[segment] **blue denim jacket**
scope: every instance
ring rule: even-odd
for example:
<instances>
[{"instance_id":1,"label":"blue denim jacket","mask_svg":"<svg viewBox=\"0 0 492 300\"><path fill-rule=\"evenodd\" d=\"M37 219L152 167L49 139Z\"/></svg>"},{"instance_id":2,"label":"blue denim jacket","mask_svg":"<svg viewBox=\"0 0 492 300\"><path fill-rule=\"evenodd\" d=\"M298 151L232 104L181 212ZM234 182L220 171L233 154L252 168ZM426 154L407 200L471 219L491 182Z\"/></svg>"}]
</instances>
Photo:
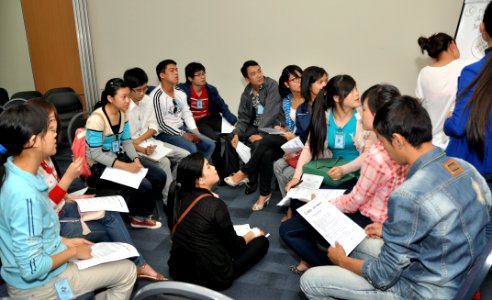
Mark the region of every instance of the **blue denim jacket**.
<instances>
[{"instance_id":1,"label":"blue denim jacket","mask_svg":"<svg viewBox=\"0 0 492 300\"><path fill-rule=\"evenodd\" d=\"M489 209L492 203L490 190L482 176L469 164L463 160L447 157L443 151L437 147L419 158L410 168L407 179L390 197L388 203L388 220L383 225L383 236L384 244L377 259L368 260L363 263L363 276L378 289L385 290L393 286L400 295L406 299L450 299L454 297L473 261L481 252L486 243L485 228L489 220Z\"/></svg>"}]
</instances>

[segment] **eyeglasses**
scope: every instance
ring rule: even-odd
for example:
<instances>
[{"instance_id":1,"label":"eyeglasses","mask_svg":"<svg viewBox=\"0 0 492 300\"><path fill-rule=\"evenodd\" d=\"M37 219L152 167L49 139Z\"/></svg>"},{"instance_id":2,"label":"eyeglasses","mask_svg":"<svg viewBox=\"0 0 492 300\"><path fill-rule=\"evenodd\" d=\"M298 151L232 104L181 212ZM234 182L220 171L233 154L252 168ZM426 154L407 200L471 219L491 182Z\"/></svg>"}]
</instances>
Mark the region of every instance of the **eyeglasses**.
<instances>
[{"instance_id":1,"label":"eyeglasses","mask_svg":"<svg viewBox=\"0 0 492 300\"><path fill-rule=\"evenodd\" d=\"M148 90L148 86L147 85L142 87L136 88L134 88L133 91L137 93L137 92L140 93L144 93Z\"/></svg>"},{"instance_id":2,"label":"eyeglasses","mask_svg":"<svg viewBox=\"0 0 492 300\"><path fill-rule=\"evenodd\" d=\"M199 77L207 75L206 74L206 72L204 71L200 72L198 72L192 75L195 77Z\"/></svg>"},{"instance_id":3,"label":"eyeglasses","mask_svg":"<svg viewBox=\"0 0 492 300\"><path fill-rule=\"evenodd\" d=\"M294 77L292 78L287 80L288 83L292 82L299 83L301 81L301 77Z\"/></svg>"}]
</instances>

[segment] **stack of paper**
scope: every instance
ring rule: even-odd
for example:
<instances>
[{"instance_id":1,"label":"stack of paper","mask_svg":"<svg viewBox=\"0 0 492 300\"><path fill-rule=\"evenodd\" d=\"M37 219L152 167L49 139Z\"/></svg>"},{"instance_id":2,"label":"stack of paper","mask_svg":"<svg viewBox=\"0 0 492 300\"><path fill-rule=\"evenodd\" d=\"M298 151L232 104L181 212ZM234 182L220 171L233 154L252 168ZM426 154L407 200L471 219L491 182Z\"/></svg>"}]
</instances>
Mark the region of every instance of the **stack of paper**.
<instances>
[{"instance_id":1,"label":"stack of paper","mask_svg":"<svg viewBox=\"0 0 492 300\"><path fill-rule=\"evenodd\" d=\"M162 158L173 152L173 150L164 146L163 142L153 139L148 139L150 140L145 140L138 145L145 148L151 146L157 146L154 150L153 154L149 155L143 153L139 153L139 155L145 156L144 157L156 162L160 161Z\"/></svg>"},{"instance_id":2,"label":"stack of paper","mask_svg":"<svg viewBox=\"0 0 492 300\"><path fill-rule=\"evenodd\" d=\"M99 197L79 199L75 200L78 205L80 212L103 211L113 211L129 213L129 210L125 201L122 196L107 196L105 197Z\"/></svg>"},{"instance_id":3,"label":"stack of paper","mask_svg":"<svg viewBox=\"0 0 492 300\"><path fill-rule=\"evenodd\" d=\"M140 172L135 173L129 172L118 168L106 167L102 175L101 174L101 179L103 179L138 189L141 182L148 172L148 168L143 168L138 171Z\"/></svg>"},{"instance_id":4,"label":"stack of paper","mask_svg":"<svg viewBox=\"0 0 492 300\"><path fill-rule=\"evenodd\" d=\"M97 243L91 246L92 252L91 251L92 258L85 260L79 260L75 259L71 261L81 270L97 265L108 262L116 261L132 257L140 256L140 255L134 246L126 243L114 242L105 242L101 243Z\"/></svg>"},{"instance_id":5,"label":"stack of paper","mask_svg":"<svg viewBox=\"0 0 492 300\"><path fill-rule=\"evenodd\" d=\"M226 134L230 133L236 128L231 124L230 124L223 116L222 118L221 129L221 133Z\"/></svg>"},{"instance_id":6,"label":"stack of paper","mask_svg":"<svg viewBox=\"0 0 492 300\"><path fill-rule=\"evenodd\" d=\"M246 164L250 159L251 157L251 149L243 143L240 141L239 140L236 149L236 151L241 160Z\"/></svg>"},{"instance_id":7,"label":"stack of paper","mask_svg":"<svg viewBox=\"0 0 492 300\"><path fill-rule=\"evenodd\" d=\"M281 146L282 150L286 153L295 153L303 149L304 147L304 145L298 136L295 138L290 140L285 143Z\"/></svg>"}]
</instances>

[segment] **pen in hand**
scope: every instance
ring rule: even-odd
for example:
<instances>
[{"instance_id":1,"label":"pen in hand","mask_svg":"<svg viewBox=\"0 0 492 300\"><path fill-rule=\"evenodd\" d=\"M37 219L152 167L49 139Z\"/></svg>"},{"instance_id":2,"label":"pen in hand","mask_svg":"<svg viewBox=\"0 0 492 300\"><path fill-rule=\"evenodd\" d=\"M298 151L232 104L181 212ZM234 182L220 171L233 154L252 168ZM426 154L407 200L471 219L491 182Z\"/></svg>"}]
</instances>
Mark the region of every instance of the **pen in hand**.
<instances>
[{"instance_id":1,"label":"pen in hand","mask_svg":"<svg viewBox=\"0 0 492 300\"><path fill-rule=\"evenodd\" d=\"M294 188L300 185L303 181L302 179L300 180L298 180L300 181L291 187L292 188Z\"/></svg>"}]
</instances>

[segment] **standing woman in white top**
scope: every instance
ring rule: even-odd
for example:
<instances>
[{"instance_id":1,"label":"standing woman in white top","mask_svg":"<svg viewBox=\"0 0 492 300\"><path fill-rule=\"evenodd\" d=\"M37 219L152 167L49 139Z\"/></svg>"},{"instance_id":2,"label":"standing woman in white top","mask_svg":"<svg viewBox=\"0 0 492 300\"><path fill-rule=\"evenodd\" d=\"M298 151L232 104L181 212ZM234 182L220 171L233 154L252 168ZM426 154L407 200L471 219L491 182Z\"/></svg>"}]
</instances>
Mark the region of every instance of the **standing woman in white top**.
<instances>
[{"instance_id":1,"label":"standing woman in white top","mask_svg":"<svg viewBox=\"0 0 492 300\"><path fill-rule=\"evenodd\" d=\"M444 122L448 113L454 109L457 89L457 80L463 67L470 63L470 61L459 59L460 53L453 38L445 33L437 33L428 38L422 37L418 38L418 43L421 49L422 53L426 52L432 59L432 63L421 70L418 76L416 90L416 95L422 102L423 107L427 110L430 116L432 123L433 144L445 150L450 138L443 131Z\"/></svg>"}]
</instances>

